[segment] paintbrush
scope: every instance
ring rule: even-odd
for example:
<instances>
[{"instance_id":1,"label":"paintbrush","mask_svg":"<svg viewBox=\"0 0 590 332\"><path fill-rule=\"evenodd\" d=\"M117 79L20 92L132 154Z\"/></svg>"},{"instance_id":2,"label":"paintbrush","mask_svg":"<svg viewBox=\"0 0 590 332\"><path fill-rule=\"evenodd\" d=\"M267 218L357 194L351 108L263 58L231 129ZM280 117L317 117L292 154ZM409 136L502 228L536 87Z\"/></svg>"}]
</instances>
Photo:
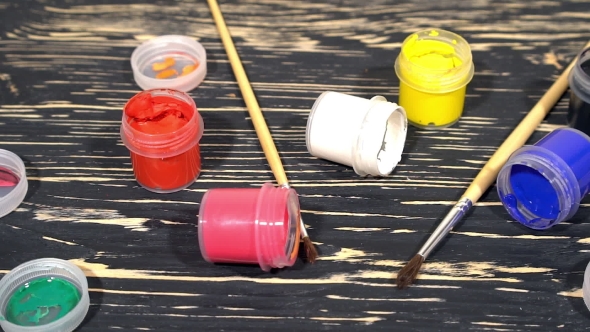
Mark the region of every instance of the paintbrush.
<instances>
[{"instance_id":1,"label":"paintbrush","mask_svg":"<svg viewBox=\"0 0 590 332\"><path fill-rule=\"evenodd\" d=\"M398 288L403 289L413 283L424 261L433 250L447 235L477 201L495 180L500 170L514 151L523 146L526 141L561 97L568 87L568 75L576 61L576 57L513 131L488 161L478 174L459 200L412 259L398 272L396 283ZM590 46L590 41L584 48Z\"/></svg>"},{"instance_id":2,"label":"paintbrush","mask_svg":"<svg viewBox=\"0 0 590 332\"><path fill-rule=\"evenodd\" d=\"M290 188L289 184L280 158L272 137L270 133L240 59L218 4L216 0L208 0L209 7L222 40L232 68L245 102L259 140L267 160L279 186ZM302 218L300 216L300 231L303 242L307 260L312 263L316 260L318 253L307 232Z\"/></svg>"}]
</instances>

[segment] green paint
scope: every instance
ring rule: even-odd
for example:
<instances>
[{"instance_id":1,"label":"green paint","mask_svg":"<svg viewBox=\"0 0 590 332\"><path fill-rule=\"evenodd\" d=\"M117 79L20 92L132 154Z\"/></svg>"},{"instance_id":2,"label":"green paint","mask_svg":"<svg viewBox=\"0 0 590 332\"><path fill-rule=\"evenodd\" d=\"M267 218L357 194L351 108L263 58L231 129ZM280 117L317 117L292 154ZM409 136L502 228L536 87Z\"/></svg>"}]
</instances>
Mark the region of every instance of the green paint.
<instances>
[{"instance_id":1,"label":"green paint","mask_svg":"<svg viewBox=\"0 0 590 332\"><path fill-rule=\"evenodd\" d=\"M5 313L6 319L11 323L22 326L34 326L48 324L61 318L71 311L78 303L81 297L80 291L70 282L66 280L54 277L47 277L33 280L18 288L12 295L7 305Z\"/></svg>"}]
</instances>

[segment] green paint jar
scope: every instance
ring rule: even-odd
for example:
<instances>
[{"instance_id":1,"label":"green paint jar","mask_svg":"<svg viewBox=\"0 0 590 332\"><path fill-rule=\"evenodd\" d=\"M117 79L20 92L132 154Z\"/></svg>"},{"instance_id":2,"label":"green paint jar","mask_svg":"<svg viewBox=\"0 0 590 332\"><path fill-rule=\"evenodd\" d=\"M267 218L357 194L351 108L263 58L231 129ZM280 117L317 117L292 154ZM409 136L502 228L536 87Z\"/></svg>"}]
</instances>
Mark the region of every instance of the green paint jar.
<instances>
[{"instance_id":1,"label":"green paint jar","mask_svg":"<svg viewBox=\"0 0 590 332\"><path fill-rule=\"evenodd\" d=\"M88 284L84 273L76 266L68 261L52 258L43 258L24 263L15 268L0 280L0 325L5 332L70 332L77 328L86 316L89 306Z\"/></svg>"}]
</instances>

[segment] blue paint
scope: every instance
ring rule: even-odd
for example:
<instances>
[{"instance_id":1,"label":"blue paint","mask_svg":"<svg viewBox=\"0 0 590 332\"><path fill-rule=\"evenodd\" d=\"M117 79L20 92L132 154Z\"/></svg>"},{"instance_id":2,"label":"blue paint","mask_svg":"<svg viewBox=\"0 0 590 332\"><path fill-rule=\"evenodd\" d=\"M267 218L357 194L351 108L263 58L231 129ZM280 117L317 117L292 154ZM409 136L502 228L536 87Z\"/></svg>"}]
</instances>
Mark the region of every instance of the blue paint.
<instances>
[{"instance_id":1,"label":"blue paint","mask_svg":"<svg viewBox=\"0 0 590 332\"><path fill-rule=\"evenodd\" d=\"M550 182L540 173L534 169L523 165L513 165L510 177L510 182L514 191L514 196L519 198L524 207L538 216L542 218L556 218L559 213L559 204L557 195Z\"/></svg>"},{"instance_id":2,"label":"blue paint","mask_svg":"<svg viewBox=\"0 0 590 332\"><path fill-rule=\"evenodd\" d=\"M561 128L555 130L544 137L532 146L525 146L514 152L504 167L500 170L497 181L498 192L504 206L511 216L524 225L534 229L546 229L562 221L570 219L577 212L581 199L590 191L590 137L580 131L570 128Z\"/></svg>"}]
</instances>

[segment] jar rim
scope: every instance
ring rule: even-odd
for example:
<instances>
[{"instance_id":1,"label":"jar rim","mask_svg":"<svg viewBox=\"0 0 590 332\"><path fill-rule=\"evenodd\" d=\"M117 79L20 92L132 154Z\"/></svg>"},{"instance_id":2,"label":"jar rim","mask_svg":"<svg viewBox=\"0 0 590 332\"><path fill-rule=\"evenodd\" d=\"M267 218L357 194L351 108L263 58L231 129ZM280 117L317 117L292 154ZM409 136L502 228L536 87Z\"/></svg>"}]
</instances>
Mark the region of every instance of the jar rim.
<instances>
[{"instance_id":1,"label":"jar rim","mask_svg":"<svg viewBox=\"0 0 590 332\"><path fill-rule=\"evenodd\" d=\"M121 139L123 143L130 151L143 156L157 158L164 158L177 155L188 150L200 141L204 130L204 123L193 99L186 92L170 89L153 89L140 92L131 98L125 105L123 109L122 120L120 131ZM172 132L163 134L150 134L142 132L132 127L129 122L129 118L125 112L125 110L132 101L146 94L154 96L160 96L165 95L176 99L188 105L193 111L193 115L189 121L180 128Z\"/></svg>"},{"instance_id":2,"label":"jar rim","mask_svg":"<svg viewBox=\"0 0 590 332\"><path fill-rule=\"evenodd\" d=\"M259 265L263 271L268 271L272 268L280 268L292 265L297 257L299 246L300 227L299 226L300 210L297 194L294 189L283 187L276 188L270 183L265 183L260 190L258 195L255 216L255 242ZM271 233L277 229L273 224L273 220L268 219L275 215L284 215L285 211L280 209L286 209L287 215L287 232L284 239L278 239L279 242L286 241L283 246L277 246L270 242L275 234Z\"/></svg>"}]
</instances>

